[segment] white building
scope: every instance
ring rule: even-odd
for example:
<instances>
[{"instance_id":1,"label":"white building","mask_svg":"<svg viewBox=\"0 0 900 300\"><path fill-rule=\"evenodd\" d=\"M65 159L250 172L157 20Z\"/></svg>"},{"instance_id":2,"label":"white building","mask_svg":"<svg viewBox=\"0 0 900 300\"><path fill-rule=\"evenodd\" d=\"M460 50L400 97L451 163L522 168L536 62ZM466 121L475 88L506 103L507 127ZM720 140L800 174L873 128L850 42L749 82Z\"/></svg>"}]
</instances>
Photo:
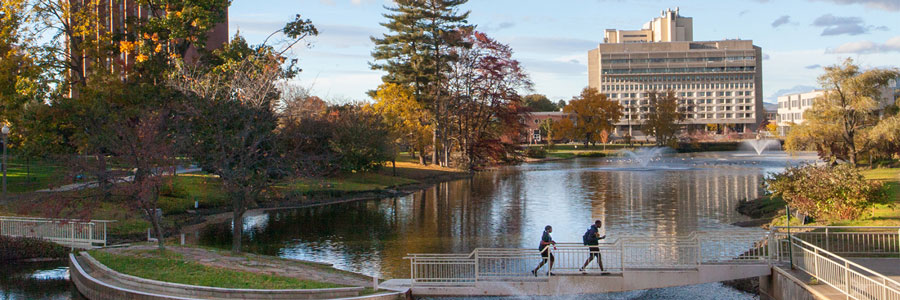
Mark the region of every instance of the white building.
<instances>
[{"instance_id":1,"label":"white building","mask_svg":"<svg viewBox=\"0 0 900 300\"><path fill-rule=\"evenodd\" d=\"M802 124L804 121L803 114L807 109L811 108L816 99L824 94L824 90L816 90L808 92L784 95L777 98L778 106L776 119L778 128L778 135L786 135L790 127L796 124Z\"/></svg>"},{"instance_id":2,"label":"white building","mask_svg":"<svg viewBox=\"0 0 900 300\"><path fill-rule=\"evenodd\" d=\"M811 92L790 94L778 97L778 105L777 122L779 135L784 135L789 132L791 126L804 123L805 119L804 114L806 110L810 109L818 98L824 95L825 90L815 90ZM895 104L900 94L900 81L892 81L882 89L879 104L880 109Z\"/></svg>"}]
</instances>

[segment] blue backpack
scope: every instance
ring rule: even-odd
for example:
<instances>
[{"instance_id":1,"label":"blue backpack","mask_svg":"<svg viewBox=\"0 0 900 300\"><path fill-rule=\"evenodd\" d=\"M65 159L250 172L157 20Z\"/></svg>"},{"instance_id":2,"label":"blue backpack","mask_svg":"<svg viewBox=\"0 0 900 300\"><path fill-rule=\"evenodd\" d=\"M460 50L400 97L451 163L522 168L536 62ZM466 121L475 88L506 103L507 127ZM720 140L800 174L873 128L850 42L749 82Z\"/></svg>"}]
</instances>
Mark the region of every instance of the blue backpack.
<instances>
[{"instance_id":1,"label":"blue backpack","mask_svg":"<svg viewBox=\"0 0 900 300\"><path fill-rule=\"evenodd\" d=\"M589 227L583 236L583 244L585 245L589 245L596 240L596 234L592 229L594 228L590 227Z\"/></svg>"}]
</instances>

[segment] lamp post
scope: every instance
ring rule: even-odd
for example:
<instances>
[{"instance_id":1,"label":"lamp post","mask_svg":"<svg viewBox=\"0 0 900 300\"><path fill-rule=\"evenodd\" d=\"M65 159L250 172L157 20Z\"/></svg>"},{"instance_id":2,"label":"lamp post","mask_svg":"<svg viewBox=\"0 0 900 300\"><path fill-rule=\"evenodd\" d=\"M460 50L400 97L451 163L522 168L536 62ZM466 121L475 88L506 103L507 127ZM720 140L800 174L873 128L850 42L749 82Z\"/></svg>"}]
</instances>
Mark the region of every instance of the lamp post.
<instances>
[{"instance_id":1,"label":"lamp post","mask_svg":"<svg viewBox=\"0 0 900 300\"><path fill-rule=\"evenodd\" d=\"M4 125L0 131L2 134L2 144L3 148L2 161L2 171L3 175L2 180L2 189L3 199L6 200L7 196L7 140L10 129L7 125Z\"/></svg>"}]
</instances>

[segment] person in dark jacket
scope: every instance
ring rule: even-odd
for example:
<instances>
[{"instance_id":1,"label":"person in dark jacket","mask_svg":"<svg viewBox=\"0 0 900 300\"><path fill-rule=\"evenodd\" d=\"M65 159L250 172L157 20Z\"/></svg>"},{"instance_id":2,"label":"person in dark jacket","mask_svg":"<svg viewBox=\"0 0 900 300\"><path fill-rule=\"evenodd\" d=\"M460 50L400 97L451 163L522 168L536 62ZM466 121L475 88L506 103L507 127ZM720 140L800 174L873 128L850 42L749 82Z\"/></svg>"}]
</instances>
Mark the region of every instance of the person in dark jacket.
<instances>
[{"instance_id":1,"label":"person in dark jacket","mask_svg":"<svg viewBox=\"0 0 900 300\"><path fill-rule=\"evenodd\" d=\"M587 267L596 256L599 267L601 268L601 272L605 272L603 265L599 247L594 247L599 245L599 239L605 239L605 235L603 236L600 235L600 228L602 227L602 223L600 220L596 220L594 224L590 227L586 233L584 243L589 246L589 255L583 266L579 271L584 272Z\"/></svg>"},{"instance_id":2,"label":"person in dark jacket","mask_svg":"<svg viewBox=\"0 0 900 300\"><path fill-rule=\"evenodd\" d=\"M550 249L546 249L550 244L555 245L556 243L552 238L550 234L552 232L552 228L550 225L546 225L543 233L539 247L542 259L538 266L532 271L533 276L537 276L537 272L549 259L548 275L552 269L554 262L554 257L552 253L550 253Z\"/></svg>"}]
</instances>

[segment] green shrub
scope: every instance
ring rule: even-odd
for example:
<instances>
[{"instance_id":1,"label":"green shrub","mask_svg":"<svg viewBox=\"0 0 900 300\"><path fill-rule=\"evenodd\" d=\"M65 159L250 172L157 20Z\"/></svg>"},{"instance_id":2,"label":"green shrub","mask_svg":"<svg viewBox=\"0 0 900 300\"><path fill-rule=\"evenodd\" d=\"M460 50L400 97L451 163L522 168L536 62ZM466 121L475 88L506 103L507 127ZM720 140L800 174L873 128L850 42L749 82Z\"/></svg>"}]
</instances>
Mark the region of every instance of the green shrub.
<instances>
[{"instance_id":1,"label":"green shrub","mask_svg":"<svg viewBox=\"0 0 900 300\"><path fill-rule=\"evenodd\" d=\"M528 147L525 152L525 156L529 158L538 158L538 159L547 157L547 152L544 148L540 147Z\"/></svg>"},{"instance_id":2,"label":"green shrub","mask_svg":"<svg viewBox=\"0 0 900 300\"><path fill-rule=\"evenodd\" d=\"M837 220L846 220L858 218L864 210L877 204L887 203L889 199L885 186L880 182L866 180L858 169L848 164L842 164L837 166L815 165L808 165L797 167L789 167L784 172L768 176L765 181L768 190L773 193L773 197L781 197L792 207L816 219L821 218Z\"/></svg>"},{"instance_id":3,"label":"green shrub","mask_svg":"<svg viewBox=\"0 0 900 300\"><path fill-rule=\"evenodd\" d=\"M575 154L577 155L575 156L580 157L595 158L602 157L606 157L607 155L603 152L580 152Z\"/></svg>"},{"instance_id":4,"label":"green shrub","mask_svg":"<svg viewBox=\"0 0 900 300\"><path fill-rule=\"evenodd\" d=\"M9 261L42 258L64 258L69 252L65 247L45 240L35 238L13 237L0 236L0 261Z\"/></svg>"}]
</instances>

